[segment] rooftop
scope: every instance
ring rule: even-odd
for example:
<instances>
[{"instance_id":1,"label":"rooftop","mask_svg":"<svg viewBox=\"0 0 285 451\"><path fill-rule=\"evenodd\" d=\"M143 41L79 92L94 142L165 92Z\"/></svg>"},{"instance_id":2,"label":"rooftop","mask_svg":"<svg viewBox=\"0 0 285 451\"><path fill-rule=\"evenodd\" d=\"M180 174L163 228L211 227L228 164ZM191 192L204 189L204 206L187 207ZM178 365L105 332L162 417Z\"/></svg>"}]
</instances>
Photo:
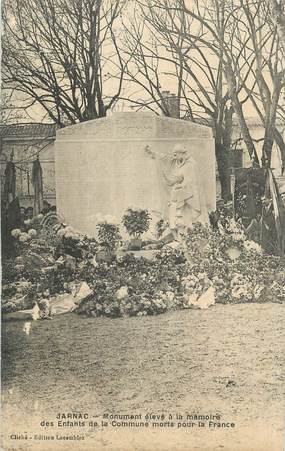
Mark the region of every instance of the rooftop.
<instances>
[{"instance_id":1,"label":"rooftop","mask_svg":"<svg viewBox=\"0 0 285 451\"><path fill-rule=\"evenodd\" d=\"M3 138L14 138L18 137L29 138L34 137L36 138L51 137L55 136L56 130L56 124L32 123L24 123L22 124L18 124L0 125L0 136Z\"/></svg>"}]
</instances>

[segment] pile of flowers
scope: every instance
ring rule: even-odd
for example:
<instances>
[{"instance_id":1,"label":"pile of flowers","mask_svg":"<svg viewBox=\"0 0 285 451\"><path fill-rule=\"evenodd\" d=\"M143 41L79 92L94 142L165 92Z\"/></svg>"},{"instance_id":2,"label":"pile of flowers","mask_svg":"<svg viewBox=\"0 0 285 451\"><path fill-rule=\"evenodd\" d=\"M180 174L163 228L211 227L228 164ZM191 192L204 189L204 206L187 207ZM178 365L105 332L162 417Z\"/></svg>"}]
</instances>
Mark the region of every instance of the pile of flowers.
<instances>
[{"instance_id":1,"label":"pile of flowers","mask_svg":"<svg viewBox=\"0 0 285 451\"><path fill-rule=\"evenodd\" d=\"M37 234L36 230L32 228L27 232L24 232L19 229L14 229L11 233L11 234L14 238L19 240L20 243L25 243L29 241L34 238Z\"/></svg>"},{"instance_id":2,"label":"pile of flowers","mask_svg":"<svg viewBox=\"0 0 285 451\"><path fill-rule=\"evenodd\" d=\"M18 229L12 230L11 234L14 239L16 258L3 258L2 269L2 292L3 298L2 311L11 312L29 308L44 297L49 297L70 291L70 283L76 281L80 266L93 258L99 245L96 240L81 233L68 226L61 224L47 228L39 226L43 215L39 215L32 220L26 221L22 230ZM26 292L22 292L25 288Z\"/></svg>"},{"instance_id":3,"label":"pile of flowers","mask_svg":"<svg viewBox=\"0 0 285 451\"><path fill-rule=\"evenodd\" d=\"M158 314L163 313L167 310L167 305L161 293L157 293L157 295L153 297L149 297L145 293L142 295L136 294L132 296L127 296L121 300L120 305L120 311L122 316L141 316Z\"/></svg>"},{"instance_id":4,"label":"pile of flowers","mask_svg":"<svg viewBox=\"0 0 285 451\"><path fill-rule=\"evenodd\" d=\"M34 286L32 282L28 281L24 278L22 278L17 281L4 284L2 288L2 296L3 300L2 309L3 313L8 313L22 309L32 308L33 304L33 296Z\"/></svg>"},{"instance_id":5,"label":"pile of flowers","mask_svg":"<svg viewBox=\"0 0 285 451\"><path fill-rule=\"evenodd\" d=\"M96 239L81 233L73 228L69 226L61 225L56 232L56 236L57 242L55 248L55 255L59 256L63 254L67 254L79 259L92 258L98 249L99 245Z\"/></svg>"},{"instance_id":6,"label":"pile of flowers","mask_svg":"<svg viewBox=\"0 0 285 451\"><path fill-rule=\"evenodd\" d=\"M231 295L234 300L239 300L244 299L248 301L250 301L253 297L253 291L254 287L250 277L247 277L241 274L235 274L232 278L230 282L230 285Z\"/></svg>"},{"instance_id":7,"label":"pile of flowers","mask_svg":"<svg viewBox=\"0 0 285 451\"><path fill-rule=\"evenodd\" d=\"M14 238L18 245L24 245L24 244L29 242L30 241L38 235L41 229L41 223L44 216L40 214L34 217L35 218L25 220L22 229L15 229L11 231L11 234L13 238Z\"/></svg>"},{"instance_id":8,"label":"pile of flowers","mask_svg":"<svg viewBox=\"0 0 285 451\"><path fill-rule=\"evenodd\" d=\"M30 307L35 303L61 293L70 292L72 284L86 282L92 293L78 304L77 313L96 317L103 316L117 317L124 316L140 316L160 314L172 309L188 308L211 289L217 303L264 302L268 301L281 302L285 300L285 260L280 257L265 254L257 243L248 240L246 234L241 225L229 217L215 222L215 226L196 224L184 234L182 241L176 247L166 245L161 249L153 250L151 259L124 250L120 252L118 248L123 243L118 223L111 217L99 218L96 229L97 235L96 239L88 236L63 223L59 223L48 228L41 228L41 218L37 217L22 228L11 231L17 250L17 258L3 261L3 311L8 312ZM105 260L98 257L103 248L112 254L112 258Z\"/></svg>"},{"instance_id":9,"label":"pile of flowers","mask_svg":"<svg viewBox=\"0 0 285 451\"><path fill-rule=\"evenodd\" d=\"M149 260L143 257L137 258L134 255L126 253L124 257L114 261L110 264L100 263L95 266L91 264L84 266L80 275L80 279L86 281L93 291L94 295L80 304L77 311L89 315L96 316L100 316L104 315L109 316L133 316L152 315L162 313L168 309L176 307L182 292L181 279L184 271L183 267L185 263L179 263L173 264L173 260L177 262L177 251L171 250L167 252L159 250L153 260Z\"/></svg>"},{"instance_id":10,"label":"pile of flowers","mask_svg":"<svg viewBox=\"0 0 285 451\"><path fill-rule=\"evenodd\" d=\"M248 239L242 225L230 218L226 219L215 228L195 224L185 238L188 260L195 275L203 271L211 281L215 290L216 302L225 303L250 302L264 302L270 300L277 302L285 300L285 291L281 282L282 276L280 275L280 281L276 281L276 270L285 276L285 259L264 253L259 244Z\"/></svg>"},{"instance_id":11,"label":"pile of flowers","mask_svg":"<svg viewBox=\"0 0 285 451\"><path fill-rule=\"evenodd\" d=\"M196 274L192 272L188 276L182 278L182 285L184 290L183 301L183 306L186 308L192 305L213 285L207 274L201 272Z\"/></svg>"}]
</instances>

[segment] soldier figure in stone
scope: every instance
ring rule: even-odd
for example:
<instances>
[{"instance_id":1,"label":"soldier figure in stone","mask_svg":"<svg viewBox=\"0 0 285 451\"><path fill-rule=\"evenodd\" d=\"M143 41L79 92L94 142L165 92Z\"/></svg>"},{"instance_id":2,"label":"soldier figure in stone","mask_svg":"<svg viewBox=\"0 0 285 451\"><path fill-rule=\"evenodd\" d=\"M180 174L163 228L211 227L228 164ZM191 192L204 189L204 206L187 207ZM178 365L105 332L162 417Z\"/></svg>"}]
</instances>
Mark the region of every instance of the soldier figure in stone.
<instances>
[{"instance_id":1,"label":"soldier figure in stone","mask_svg":"<svg viewBox=\"0 0 285 451\"><path fill-rule=\"evenodd\" d=\"M171 154L161 154L153 152L147 145L146 151L151 157L156 159L158 172L161 179L161 183L166 195L166 207L164 213L169 223L169 227L174 239L177 239L184 230L192 227L193 223L198 222L204 224L208 223L208 216L203 189L201 185L195 160L190 156L185 147L181 144L176 144Z\"/></svg>"}]
</instances>

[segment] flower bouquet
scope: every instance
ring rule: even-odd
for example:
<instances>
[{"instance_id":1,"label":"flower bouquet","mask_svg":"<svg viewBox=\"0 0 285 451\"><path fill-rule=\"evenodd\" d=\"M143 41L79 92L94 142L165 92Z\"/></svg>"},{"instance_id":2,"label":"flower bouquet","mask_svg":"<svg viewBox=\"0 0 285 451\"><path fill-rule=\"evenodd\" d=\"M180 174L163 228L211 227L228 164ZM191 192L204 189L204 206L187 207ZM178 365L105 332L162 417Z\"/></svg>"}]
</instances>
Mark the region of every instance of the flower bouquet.
<instances>
[{"instance_id":1,"label":"flower bouquet","mask_svg":"<svg viewBox=\"0 0 285 451\"><path fill-rule=\"evenodd\" d=\"M216 274L211 279L215 290L216 296L216 301L219 303L227 304L230 300L230 286L229 288L230 283L227 276L223 274Z\"/></svg>"},{"instance_id":2,"label":"flower bouquet","mask_svg":"<svg viewBox=\"0 0 285 451\"><path fill-rule=\"evenodd\" d=\"M254 285L250 279L250 278L243 275L244 274L236 273L231 277L230 288L230 296L233 300L241 302L248 302L252 300L254 295Z\"/></svg>"},{"instance_id":3,"label":"flower bouquet","mask_svg":"<svg viewBox=\"0 0 285 451\"><path fill-rule=\"evenodd\" d=\"M183 308L199 308L203 309L207 308L215 303L214 289L211 281L208 277L206 273L199 273L195 274L191 273L182 279L182 285L184 289L183 304Z\"/></svg>"}]
</instances>

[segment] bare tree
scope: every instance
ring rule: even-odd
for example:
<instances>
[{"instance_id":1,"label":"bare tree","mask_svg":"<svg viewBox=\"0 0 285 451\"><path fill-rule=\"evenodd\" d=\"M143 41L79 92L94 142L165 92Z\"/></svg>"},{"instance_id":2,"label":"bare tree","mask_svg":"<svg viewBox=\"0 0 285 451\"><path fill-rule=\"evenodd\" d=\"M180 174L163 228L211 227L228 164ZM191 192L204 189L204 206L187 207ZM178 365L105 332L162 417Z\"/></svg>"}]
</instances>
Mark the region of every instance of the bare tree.
<instances>
[{"instance_id":1,"label":"bare tree","mask_svg":"<svg viewBox=\"0 0 285 451\"><path fill-rule=\"evenodd\" d=\"M284 86L284 60L282 64L282 48L278 34L278 25L270 19L270 6L268 0L258 1L241 0L235 1L227 1L209 0L205 1L203 15L201 19L201 2L195 0L196 8L187 13L196 17L206 30L211 32L212 37L216 37L220 50L220 59L227 82L228 90L239 124L244 141L251 157L257 163L256 152L254 148L254 143L243 112L243 107L250 99L256 110L264 126L264 132L262 155L262 166L270 166L272 148L274 139L278 145L285 161L284 142L280 133L276 126L277 111L280 107L281 93ZM213 53L215 45L214 41L210 38L211 46Z\"/></svg>"},{"instance_id":2,"label":"bare tree","mask_svg":"<svg viewBox=\"0 0 285 451\"><path fill-rule=\"evenodd\" d=\"M172 43L163 41L159 37L154 35L154 30L150 23L146 18L144 9L140 2L137 2L135 11L128 20L124 19L124 37L121 48L123 57L127 62L124 78L126 96L122 99L131 103L133 108L137 110L144 108L148 109L154 112L169 116L173 114L170 104L171 94L167 96L166 86L171 82L172 84L172 94L175 92L176 113L175 117L185 116L187 109L181 102L183 98L183 84L185 84L185 74L183 65L179 59L177 52L172 47ZM183 45L183 36L178 36L174 45L182 49ZM148 8L148 13L152 16L152 10Z\"/></svg>"},{"instance_id":3,"label":"bare tree","mask_svg":"<svg viewBox=\"0 0 285 451\"><path fill-rule=\"evenodd\" d=\"M285 4L284 0L269 0L269 3L271 11L273 21L276 25L277 26L277 30L283 51L283 59L285 56Z\"/></svg>"},{"instance_id":4,"label":"bare tree","mask_svg":"<svg viewBox=\"0 0 285 451\"><path fill-rule=\"evenodd\" d=\"M1 124L9 124L18 122L23 120L23 116L25 115L25 112L21 106L22 105L16 105L13 98L14 92L13 90L1 90L1 101L0 116L0 120Z\"/></svg>"},{"instance_id":5,"label":"bare tree","mask_svg":"<svg viewBox=\"0 0 285 451\"><path fill-rule=\"evenodd\" d=\"M240 100L239 95L243 87L242 83L237 83L235 74L237 62L241 56L241 51L233 63L229 47L225 49L226 32L232 12L214 1L205 1L200 8L201 2L193 2L197 9L188 10L183 1L163 0L150 0L146 3L140 2L144 25L153 38L145 45L145 34L129 27L127 41L133 43L129 51L135 55L138 74L144 72L151 59L146 60L146 54L150 57L155 54L155 88L161 84L162 75L161 68L165 62L172 67L172 71L168 70L168 75L176 78L177 96L179 100L180 110L187 109L188 117L192 120L207 120L208 124L213 125L216 147L216 155L222 190L222 196L225 200L230 198L230 153L233 114L235 109L242 124L250 153L257 160L254 144L247 127L242 108L242 103L248 99ZM162 112L166 114L156 89L148 91L152 105L157 101L162 107ZM132 77L134 82L146 85L137 75ZM149 67L144 81L150 82L149 76L151 72Z\"/></svg>"},{"instance_id":6,"label":"bare tree","mask_svg":"<svg viewBox=\"0 0 285 451\"><path fill-rule=\"evenodd\" d=\"M254 141L248 128L243 106L251 100L263 122L265 130L263 149L263 164L270 162L273 139L277 142L283 153L284 144L280 133L276 127L276 115L280 105L280 97L282 88L284 84L284 72L280 66L280 45L276 29L276 24L270 24L269 5L267 0L255 2L244 0L233 1L227 0L194 0L190 3L183 0L174 1L168 0L150 0L152 9L160 11L157 17L165 17L167 11L169 17L173 17L174 12L184 12L185 16L192 19L192 26L187 30L173 20L170 25L163 19L152 21L152 14L146 14L146 18L154 23L157 32L173 35L185 34L184 42L193 48L199 49L200 57L197 65L197 57L193 56L193 50L185 60L185 54L181 53L181 49L176 48L181 54L184 61L185 71L191 78L191 84L196 83L193 94L197 96L196 101L193 97L190 101L205 107L205 113L213 117L223 117L223 111L227 112L227 119L229 119L228 111L224 109L223 102L230 98L237 117L243 138L251 158L258 163ZM210 62L218 68L213 79L213 69L210 77L215 82L206 86L204 81L197 77L197 69L194 74L193 66L199 67L198 73L202 74L202 54L207 61L207 79L210 80L209 74ZM217 161L218 157L221 138L221 127L214 119ZM209 103L209 98L215 91L214 102ZM226 153L221 158L222 165L225 165ZM227 92L223 93L224 80L227 85ZM218 113L213 111L218 105ZM207 100L205 104L203 96Z\"/></svg>"},{"instance_id":7,"label":"bare tree","mask_svg":"<svg viewBox=\"0 0 285 451\"><path fill-rule=\"evenodd\" d=\"M262 165L266 166L270 165L272 148L275 138L280 148L282 153L284 153L284 144L281 143L282 138L276 126L277 113L280 106L281 94L285 82L281 48L275 24L271 23L269 5L267 1L259 2L250 2L247 0L240 0L240 5L239 12L235 14L233 22L234 26L235 42L236 49L242 48L242 67L248 69L248 76L246 82L244 79L244 70L237 70L238 76L262 123L265 131L264 133L262 153ZM246 47L243 45L247 36L249 36Z\"/></svg>"},{"instance_id":8,"label":"bare tree","mask_svg":"<svg viewBox=\"0 0 285 451\"><path fill-rule=\"evenodd\" d=\"M49 118L60 126L105 116L107 111L117 102L121 91L124 69L117 43L118 31L115 26L124 6L125 0L6 0L3 10L4 37L3 42L3 78L4 86L26 94L26 107L40 104ZM111 71L118 77L115 87Z\"/></svg>"},{"instance_id":9,"label":"bare tree","mask_svg":"<svg viewBox=\"0 0 285 451\"><path fill-rule=\"evenodd\" d=\"M231 30L233 26L232 22L236 13L239 8L236 3L229 0L222 1L218 0L204 0L201 8L201 1L193 0L194 8L187 8L184 0L179 1L183 9L200 24L205 34L200 39L202 44L206 45L219 60L221 68L227 83L228 96L231 100L239 125L243 138L251 158L257 162L258 160L254 143L247 124L243 108L244 102L240 97L242 92L243 84L241 85L238 79L238 73L241 69L239 62L243 47L237 52L233 53L234 43L234 36ZM247 46L249 37L246 37L242 47Z\"/></svg>"}]
</instances>

